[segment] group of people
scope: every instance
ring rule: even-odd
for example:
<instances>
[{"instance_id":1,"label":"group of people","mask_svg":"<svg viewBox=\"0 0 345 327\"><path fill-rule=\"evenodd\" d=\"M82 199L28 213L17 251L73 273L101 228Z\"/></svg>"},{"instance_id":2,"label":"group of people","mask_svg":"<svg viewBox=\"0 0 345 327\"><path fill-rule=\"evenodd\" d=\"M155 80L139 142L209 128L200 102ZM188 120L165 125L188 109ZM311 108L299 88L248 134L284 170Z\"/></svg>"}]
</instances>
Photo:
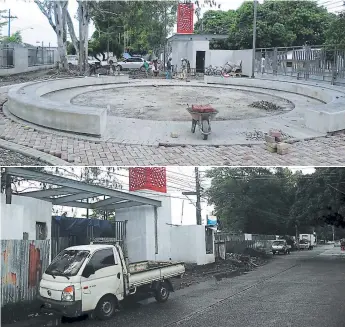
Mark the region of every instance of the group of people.
<instances>
[{"instance_id":1,"label":"group of people","mask_svg":"<svg viewBox=\"0 0 345 327\"><path fill-rule=\"evenodd\" d=\"M187 80L190 72L190 64L189 60L182 58L181 61L181 71L182 75L181 78ZM166 79L172 79L173 68L172 63L172 58L169 58L166 65ZM151 67L153 75L153 76L157 77L159 73L159 69L158 60L153 60L152 67ZM144 66L146 71L146 75L147 77L149 73L150 67L149 63L145 60L144 62Z\"/></svg>"}]
</instances>

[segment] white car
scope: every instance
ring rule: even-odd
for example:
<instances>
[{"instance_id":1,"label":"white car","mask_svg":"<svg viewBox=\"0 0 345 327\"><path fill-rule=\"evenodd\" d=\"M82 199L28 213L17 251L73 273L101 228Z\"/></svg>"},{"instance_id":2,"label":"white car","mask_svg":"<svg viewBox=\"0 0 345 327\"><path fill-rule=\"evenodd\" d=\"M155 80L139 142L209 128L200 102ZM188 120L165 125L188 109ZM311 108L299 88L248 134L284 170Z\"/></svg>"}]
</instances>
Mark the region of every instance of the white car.
<instances>
[{"instance_id":1,"label":"white car","mask_svg":"<svg viewBox=\"0 0 345 327\"><path fill-rule=\"evenodd\" d=\"M120 70L135 69L140 69L144 70L144 60L143 58L139 58L134 57L126 59L125 59L121 61L117 62L117 66Z\"/></svg>"}]
</instances>

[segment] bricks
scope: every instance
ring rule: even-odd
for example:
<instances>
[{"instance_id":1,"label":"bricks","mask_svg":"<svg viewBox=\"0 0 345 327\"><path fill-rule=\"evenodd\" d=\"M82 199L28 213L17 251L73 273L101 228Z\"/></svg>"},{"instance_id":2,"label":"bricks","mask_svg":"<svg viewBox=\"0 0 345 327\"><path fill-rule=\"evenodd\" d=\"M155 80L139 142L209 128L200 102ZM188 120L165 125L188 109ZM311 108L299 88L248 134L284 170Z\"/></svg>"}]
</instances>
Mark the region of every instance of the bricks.
<instances>
[{"instance_id":1,"label":"bricks","mask_svg":"<svg viewBox=\"0 0 345 327\"><path fill-rule=\"evenodd\" d=\"M269 133L270 136L276 138L281 138L282 136L281 131L275 130L270 130Z\"/></svg>"},{"instance_id":2,"label":"bricks","mask_svg":"<svg viewBox=\"0 0 345 327\"><path fill-rule=\"evenodd\" d=\"M277 144L275 143L266 143L266 148L269 152L274 153L278 152L277 151Z\"/></svg>"},{"instance_id":3,"label":"bricks","mask_svg":"<svg viewBox=\"0 0 345 327\"><path fill-rule=\"evenodd\" d=\"M278 143L277 146L277 153L281 155L284 155L288 153L289 152L290 144L284 143Z\"/></svg>"},{"instance_id":4,"label":"bricks","mask_svg":"<svg viewBox=\"0 0 345 327\"><path fill-rule=\"evenodd\" d=\"M265 141L268 143L275 143L276 141L275 137L270 135L265 134Z\"/></svg>"}]
</instances>

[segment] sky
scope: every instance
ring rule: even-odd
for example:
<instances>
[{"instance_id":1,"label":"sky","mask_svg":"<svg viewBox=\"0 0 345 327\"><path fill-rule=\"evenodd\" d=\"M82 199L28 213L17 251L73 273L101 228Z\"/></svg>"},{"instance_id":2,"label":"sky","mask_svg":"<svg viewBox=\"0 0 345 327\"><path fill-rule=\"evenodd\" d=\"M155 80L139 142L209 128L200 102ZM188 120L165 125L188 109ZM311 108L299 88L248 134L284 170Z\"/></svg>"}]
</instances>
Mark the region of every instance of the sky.
<instances>
[{"instance_id":1,"label":"sky","mask_svg":"<svg viewBox=\"0 0 345 327\"><path fill-rule=\"evenodd\" d=\"M167 167L167 194L160 194L171 198L172 218L172 224L181 225L192 225L196 224L196 206L195 208L196 196L190 196L187 197L182 194L183 191L195 191L195 167ZM119 169L112 175L123 187L122 191L128 191L129 187L129 183L128 170L123 169ZM69 207L54 206L59 210L58 214L62 214L63 212L67 212L67 215L81 218L86 214L86 210L78 208L73 210ZM205 199L202 198L202 202L201 204L203 224L206 224L206 215L211 215L214 208L208 205ZM201 187L207 189L211 184L211 180L205 177L205 172L211 167L199 167L201 179ZM64 167L64 177L76 179L75 175L79 176L81 171L79 167L73 167L73 172L71 171L72 167ZM39 189L39 185L22 183L18 190L32 191ZM300 170L305 174L310 174L314 172L314 167L296 167L290 168L293 172ZM151 191L140 191L141 195L149 197L155 194ZM101 169L105 171L104 167ZM183 208L183 215L182 212L182 206Z\"/></svg>"},{"instance_id":2,"label":"sky","mask_svg":"<svg viewBox=\"0 0 345 327\"><path fill-rule=\"evenodd\" d=\"M11 34L17 31L21 31L24 43L34 44L42 44L45 46L56 46L57 44L55 33L49 24L45 16L42 14L33 0L0 0L0 10L11 10L11 15L19 18L13 19L11 25ZM221 5L221 10L237 9L245 0L216 0L216 3ZM342 4L342 0L319 0L319 3L328 7L330 11L340 10ZM74 19L75 13L76 15L78 5L76 0L69 0L69 11L73 19L76 32L78 31L78 22ZM2 30L2 35L7 35L8 31L7 25ZM90 24L90 28L89 35L92 35L94 29L93 24ZM202 12L202 13L209 9L205 7ZM259 0L260 4L264 0ZM176 33L176 25L175 29L174 33Z\"/></svg>"},{"instance_id":3,"label":"sky","mask_svg":"<svg viewBox=\"0 0 345 327\"><path fill-rule=\"evenodd\" d=\"M47 19L40 11L35 3L31 0L0 0L0 10L11 10L11 15L19 18L13 19L11 25L11 34L12 34L20 29L24 42L35 45L36 43L42 44L43 41L44 46L49 46L49 42L52 47L57 45L55 33L49 24ZM237 9L243 2L243 0L216 0L216 3L221 5L221 10ZM76 0L69 0L69 11L72 17L76 14L78 6ZM2 32L3 35L7 35L7 26L4 26ZM76 32L78 31L78 23L74 18L74 24ZM89 36L93 33L94 29L93 26L90 26Z\"/></svg>"}]
</instances>

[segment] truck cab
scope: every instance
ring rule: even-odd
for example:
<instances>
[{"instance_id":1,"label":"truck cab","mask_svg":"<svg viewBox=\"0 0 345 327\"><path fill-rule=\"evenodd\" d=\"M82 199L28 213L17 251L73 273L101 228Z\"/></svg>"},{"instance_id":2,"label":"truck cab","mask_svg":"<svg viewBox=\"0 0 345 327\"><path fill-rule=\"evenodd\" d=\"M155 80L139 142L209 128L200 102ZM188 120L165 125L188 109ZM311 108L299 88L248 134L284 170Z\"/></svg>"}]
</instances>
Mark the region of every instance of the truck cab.
<instances>
[{"instance_id":1,"label":"truck cab","mask_svg":"<svg viewBox=\"0 0 345 327\"><path fill-rule=\"evenodd\" d=\"M86 314L92 313L101 320L109 319L114 316L116 309L120 307L121 301L138 293L144 293L148 297L155 297L158 302L165 302L173 289L169 277L181 277L185 271L183 263L161 262L143 262L131 264L126 264L121 247L117 245L91 244L71 247L64 250L55 258L46 270L40 282L39 298L42 311L54 312L67 317L76 317Z\"/></svg>"}]
</instances>

